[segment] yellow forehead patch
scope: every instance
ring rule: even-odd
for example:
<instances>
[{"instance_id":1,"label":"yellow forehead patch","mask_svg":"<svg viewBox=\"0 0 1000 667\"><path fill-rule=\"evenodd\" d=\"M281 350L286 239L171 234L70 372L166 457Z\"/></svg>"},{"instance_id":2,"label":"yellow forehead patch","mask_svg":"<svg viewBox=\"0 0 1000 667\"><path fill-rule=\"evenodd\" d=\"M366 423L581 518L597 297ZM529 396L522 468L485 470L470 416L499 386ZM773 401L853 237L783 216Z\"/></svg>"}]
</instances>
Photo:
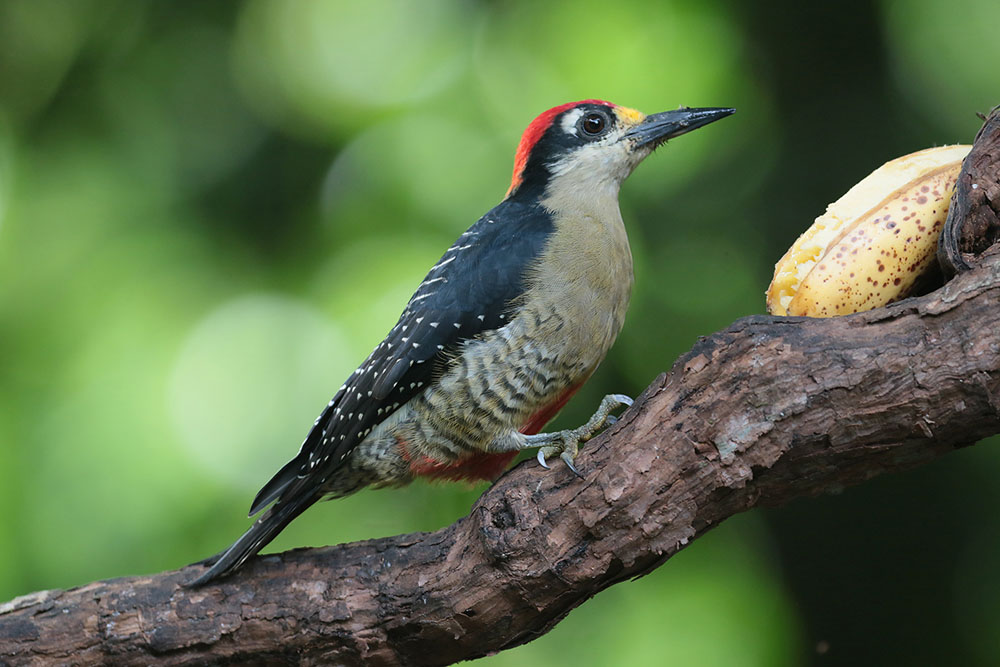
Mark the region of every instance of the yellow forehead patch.
<instances>
[{"instance_id":1,"label":"yellow forehead patch","mask_svg":"<svg viewBox=\"0 0 1000 667\"><path fill-rule=\"evenodd\" d=\"M628 126L635 125L643 121L646 116L641 112L632 108L617 106L619 107L615 107L615 112L622 123Z\"/></svg>"}]
</instances>

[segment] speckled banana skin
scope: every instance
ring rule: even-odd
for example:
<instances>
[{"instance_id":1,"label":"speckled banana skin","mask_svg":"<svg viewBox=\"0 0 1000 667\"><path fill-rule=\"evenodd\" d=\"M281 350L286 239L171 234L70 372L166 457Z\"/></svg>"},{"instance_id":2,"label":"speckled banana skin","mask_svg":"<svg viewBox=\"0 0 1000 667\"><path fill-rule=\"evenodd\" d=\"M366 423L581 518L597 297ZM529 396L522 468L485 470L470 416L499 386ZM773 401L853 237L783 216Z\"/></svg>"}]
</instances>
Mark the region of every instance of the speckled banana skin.
<instances>
[{"instance_id":1,"label":"speckled banana skin","mask_svg":"<svg viewBox=\"0 0 1000 667\"><path fill-rule=\"evenodd\" d=\"M771 314L822 317L842 315L880 307L907 296L917 280L934 260L938 237L945 220L962 161L970 150L969 146L957 145L928 149L888 162L856 185L827 209L776 264L774 277L767 293L767 309Z\"/></svg>"}]
</instances>

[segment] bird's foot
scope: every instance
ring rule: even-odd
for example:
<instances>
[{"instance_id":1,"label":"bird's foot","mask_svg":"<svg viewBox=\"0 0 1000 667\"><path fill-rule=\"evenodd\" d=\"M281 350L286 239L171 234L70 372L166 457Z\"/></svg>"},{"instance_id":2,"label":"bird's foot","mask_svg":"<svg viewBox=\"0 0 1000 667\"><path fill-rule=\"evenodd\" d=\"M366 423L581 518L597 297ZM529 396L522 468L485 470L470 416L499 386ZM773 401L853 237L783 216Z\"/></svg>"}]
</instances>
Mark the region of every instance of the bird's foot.
<instances>
[{"instance_id":1,"label":"bird's foot","mask_svg":"<svg viewBox=\"0 0 1000 667\"><path fill-rule=\"evenodd\" d=\"M624 394L611 394L604 397L597 411L584 425L575 429L526 436L527 446L538 446L537 460L542 467L549 468L546 460L558 455L572 472L583 479L583 476L573 464L579 449L579 445L589 440L603 428L616 422L617 418L610 413L622 406L632 406L633 400Z\"/></svg>"}]
</instances>

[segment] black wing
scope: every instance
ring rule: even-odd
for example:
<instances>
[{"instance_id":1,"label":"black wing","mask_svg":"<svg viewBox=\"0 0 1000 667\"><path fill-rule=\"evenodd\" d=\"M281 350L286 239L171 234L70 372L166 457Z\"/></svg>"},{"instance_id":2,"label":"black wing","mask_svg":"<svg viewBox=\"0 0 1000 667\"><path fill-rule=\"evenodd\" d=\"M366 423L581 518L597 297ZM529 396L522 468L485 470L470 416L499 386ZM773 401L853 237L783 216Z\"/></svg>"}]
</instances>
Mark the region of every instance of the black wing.
<instances>
[{"instance_id":1,"label":"black wing","mask_svg":"<svg viewBox=\"0 0 1000 667\"><path fill-rule=\"evenodd\" d=\"M312 427L296 457L282 468L255 498L250 515L292 491L296 479L313 478L304 484L313 487L330 476L375 426L427 386L451 350L482 333L503 326L510 315L511 302L525 291L525 270L541 251L554 228L550 215L538 205L506 200L482 217L453 244L429 272L407 304L396 325L336 394Z\"/></svg>"},{"instance_id":2,"label":"black wing","mask_svg":"<svg viewBox=\"0 0 1000 667\"><path fill-rule=\"evenodd\" d=\"M412 296L396 325L336 394L314 424L296 457L284 466L258 493L249 512L251 516L275 502L228 550L208 561L214 564L188 585L200 586L234 570L273 539L291 521L323 496L323 486L368 432L427 386L454 348L484 332L503 326L512 314L513 301L524 292L527 268L543 249L554 228L552 218L541 206L519 202L515 197L498 205L473 225L446 251Z\"/></svg>"}]
</instances>

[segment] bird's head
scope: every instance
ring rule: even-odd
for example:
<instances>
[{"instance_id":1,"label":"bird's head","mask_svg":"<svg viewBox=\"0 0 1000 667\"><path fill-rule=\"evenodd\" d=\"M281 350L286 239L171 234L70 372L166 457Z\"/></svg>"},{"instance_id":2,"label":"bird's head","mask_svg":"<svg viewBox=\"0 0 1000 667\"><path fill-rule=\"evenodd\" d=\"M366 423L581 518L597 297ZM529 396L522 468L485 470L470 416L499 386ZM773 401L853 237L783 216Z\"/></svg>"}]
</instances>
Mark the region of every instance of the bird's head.
<instances>
[{"instance_id":1,"label":"bird's head","mask_svg":"<svg viewBox=\"0 0 1000 667\"><path fill-rule=\"evenodd\" d=\"M649 115L604 101L592 99L564 104L545 111L532 121L524 132L516 153L513 176L507 197L521 192L541 199L552 182L563 180L572 182L574 189L590 189L595 193L607 192L616 196L618 187L637 165L658 146L670 139L732 114L736 110L729 108L685 108Z\"/></svg>"}]
</instances>

